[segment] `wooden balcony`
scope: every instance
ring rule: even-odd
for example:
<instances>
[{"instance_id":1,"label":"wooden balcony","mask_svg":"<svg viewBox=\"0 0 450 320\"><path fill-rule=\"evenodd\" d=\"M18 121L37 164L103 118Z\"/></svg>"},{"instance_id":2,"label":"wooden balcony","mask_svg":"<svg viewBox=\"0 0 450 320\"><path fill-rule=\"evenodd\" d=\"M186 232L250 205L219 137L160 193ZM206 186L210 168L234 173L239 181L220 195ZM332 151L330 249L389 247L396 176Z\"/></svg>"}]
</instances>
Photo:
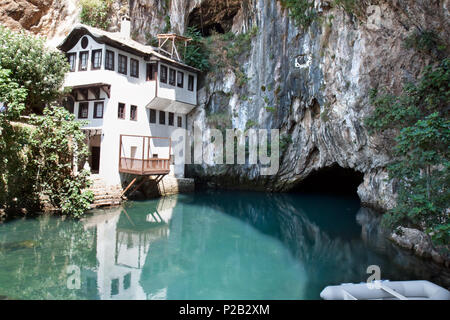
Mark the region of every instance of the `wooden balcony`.
<instances>
[{"instance_id":1,"label":"wooden balcony","mask_svg":"<svg viewBox=\"0 0 450 320\"><path fill-rule=\"evenodd\" d=\"M167 175L170 171L171 138L142 136L130 135L120 135L119 169L119 172L137 175ZM127 138L134 139L135 144L137 140L142 140L142 149L139 156L126 156L124 148L124 139ZM167 158L155 158L151 156L151 140L157 140L161 143L167 143L168 154Z\"/></svg>"}]
</instances>

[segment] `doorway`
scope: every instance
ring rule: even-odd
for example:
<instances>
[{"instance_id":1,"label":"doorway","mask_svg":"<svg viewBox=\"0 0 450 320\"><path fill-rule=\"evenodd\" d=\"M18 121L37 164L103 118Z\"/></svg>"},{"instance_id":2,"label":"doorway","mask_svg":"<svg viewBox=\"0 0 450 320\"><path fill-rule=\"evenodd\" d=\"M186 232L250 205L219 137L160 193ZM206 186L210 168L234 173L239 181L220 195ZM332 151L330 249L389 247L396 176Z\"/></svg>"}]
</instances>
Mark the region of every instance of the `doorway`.
<instances>
[{"instance_id":1,"label":"doorway","mask_svg":"<svg viewBox=\"0 0 450 320\"><path fill-rule=\"evenodd\" d=\"M91 162L90 166L91 168L91 172L94 173L98 174L99 173L100 155L100 147L91 146Z\"/></svg>"}]
</instances>

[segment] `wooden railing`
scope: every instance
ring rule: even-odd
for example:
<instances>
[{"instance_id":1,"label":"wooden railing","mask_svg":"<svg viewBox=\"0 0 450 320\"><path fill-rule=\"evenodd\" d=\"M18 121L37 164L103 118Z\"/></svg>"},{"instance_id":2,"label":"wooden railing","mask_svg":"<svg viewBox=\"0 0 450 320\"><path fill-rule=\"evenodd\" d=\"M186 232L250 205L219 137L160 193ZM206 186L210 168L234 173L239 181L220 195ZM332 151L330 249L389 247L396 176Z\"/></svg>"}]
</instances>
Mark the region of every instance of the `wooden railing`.
<instances>
[{"instance_id":1,"label":"wooden railing","mask_svg":"<svg viewBox=\"0 0 450 320\"><path fill-rule=\"evenodd\" d=\"M119 167L119 172L140 175L153 175L168 174L170 171L170 164L171 142L171 138L157 137L146 136L126 135L120 135ZM142 138L142 153L141 157L137 158L138 157L132 158L123 156L123 137ZM168 151L169 158L150 158L150 143L151 139L160 139L168 141L168 145L169 153Z\"/></svg>"}]
</instances>

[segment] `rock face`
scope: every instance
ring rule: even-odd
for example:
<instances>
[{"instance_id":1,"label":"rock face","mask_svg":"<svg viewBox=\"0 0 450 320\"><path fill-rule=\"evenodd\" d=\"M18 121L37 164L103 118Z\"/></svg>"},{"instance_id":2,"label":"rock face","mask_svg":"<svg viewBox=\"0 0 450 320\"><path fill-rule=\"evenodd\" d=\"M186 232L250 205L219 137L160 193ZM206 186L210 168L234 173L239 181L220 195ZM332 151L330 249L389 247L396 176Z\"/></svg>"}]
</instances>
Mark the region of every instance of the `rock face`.
<instances>
[{"instance_id":1,"label":"rock face","mask_svg":"<svg viewBox=\"0 0 450 320\"><path fill-rule=\"evenodd\" d=\"M0 3L0 18L1 24L15 30L27 30L33 33L38 34L50 39L62 37L65 33L69 31L73 24L79 22L79 17L80 9L76 0L5 0Z\"/></svg>"},{"instance_id":2,"label":"rock face","mask_svg":"<svg viewBox=\"0 0 450 320\"><path fill-rule=\"evenodd\" d=\"M251 0L242 2L241 10L234 19L232 30L246 32L257 26L257 31L251 41L251 48L247 55L241 55L238 62L247 78L245 85L240 87L238 81L239 75L231 68L207 75L204 88L199 92L200 106L191 113L190 129L197 125L208 131L208 115L223 111L228 112L233 127L244 130L249 121L257 123L259 128L279 128L282 136L288 137L292 142L282 154L280 169L275 176L260 177L258 166L242 165L215 167L200 165L191 168L191 174L198 179L212 179L223 186L262 186L277 191L290 189L314 171L334 165L353 169L364 174L364 179L358 189L358 193L363 203L381 209L390 209L395 203L395 188L384 180L387 176L386 167L390 160L385 147L392 143L392 133L379 137L369 136L364 126L364 119L373 110L368 97L371 89L384 86L395 92L399 92L405 82L416 79L425 65L429 62L427 57L418 53L413 49L406 49L403 44L405 37L417 28L424 30L432 29L439 33L442 39L449 39L448 1L371 1L375 5L369 6L365 0L356 14L351 14L340 8L332 7L329 1L315 1L322 22L315 22L306 30L296 26L278 1ZM211 156L206 149L205 157Z\"/></svg>"},{"instance_id":3,"label":"rock face","mask_svg":"<svg viewBox=\"0 0 450 320\"><path fill-rule=\"evenodd\" d=\"M400 246L404 248L412 251L418 256L425 258L430 258L437 263L443 264L447 267L450 267L450 255L442 250L442 253L437 251L434 247L429 237L423 232L419 230L410 228L400 227L399 233L394 233L391 235L391 239Z\"/></svg>"}]
</instances>

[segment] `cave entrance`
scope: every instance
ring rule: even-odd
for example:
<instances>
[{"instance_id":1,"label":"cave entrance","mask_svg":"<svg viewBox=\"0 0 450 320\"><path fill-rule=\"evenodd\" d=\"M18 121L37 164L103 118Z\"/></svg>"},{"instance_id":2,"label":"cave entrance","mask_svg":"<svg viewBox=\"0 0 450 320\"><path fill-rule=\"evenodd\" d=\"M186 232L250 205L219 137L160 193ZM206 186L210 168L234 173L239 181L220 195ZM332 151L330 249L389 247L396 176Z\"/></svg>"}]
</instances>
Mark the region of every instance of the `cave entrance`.
<instances>
[{"instance_id":1,"label":"cave entrance","mask_svg":"<svg viewBox=\"0 0 450 320\"><path fill-rule=\"evenodd\" d=\"M241 1L234 0L224 1L207 0L202 2L201 5L193 10L189 15L188 20L188 27L194 27L201 32L202 36L206 37L216 33L223 34L232 30L233 20L241 7Z\"/></svg>"},{"instance_id":2,"label":"cave entrance","mask_svg":"<svg viewBox=\"0 0 450 320\"><path fill-rule=\"evenodd\" d=\"M333 166L320 169L311 173L307 178L297 184L292 190L292 192L307 193L320 193L356 196L358 187L363 181L364 174L351 168L343 168L338 165L333 165Z\"/></svg>"}]
</instances>

